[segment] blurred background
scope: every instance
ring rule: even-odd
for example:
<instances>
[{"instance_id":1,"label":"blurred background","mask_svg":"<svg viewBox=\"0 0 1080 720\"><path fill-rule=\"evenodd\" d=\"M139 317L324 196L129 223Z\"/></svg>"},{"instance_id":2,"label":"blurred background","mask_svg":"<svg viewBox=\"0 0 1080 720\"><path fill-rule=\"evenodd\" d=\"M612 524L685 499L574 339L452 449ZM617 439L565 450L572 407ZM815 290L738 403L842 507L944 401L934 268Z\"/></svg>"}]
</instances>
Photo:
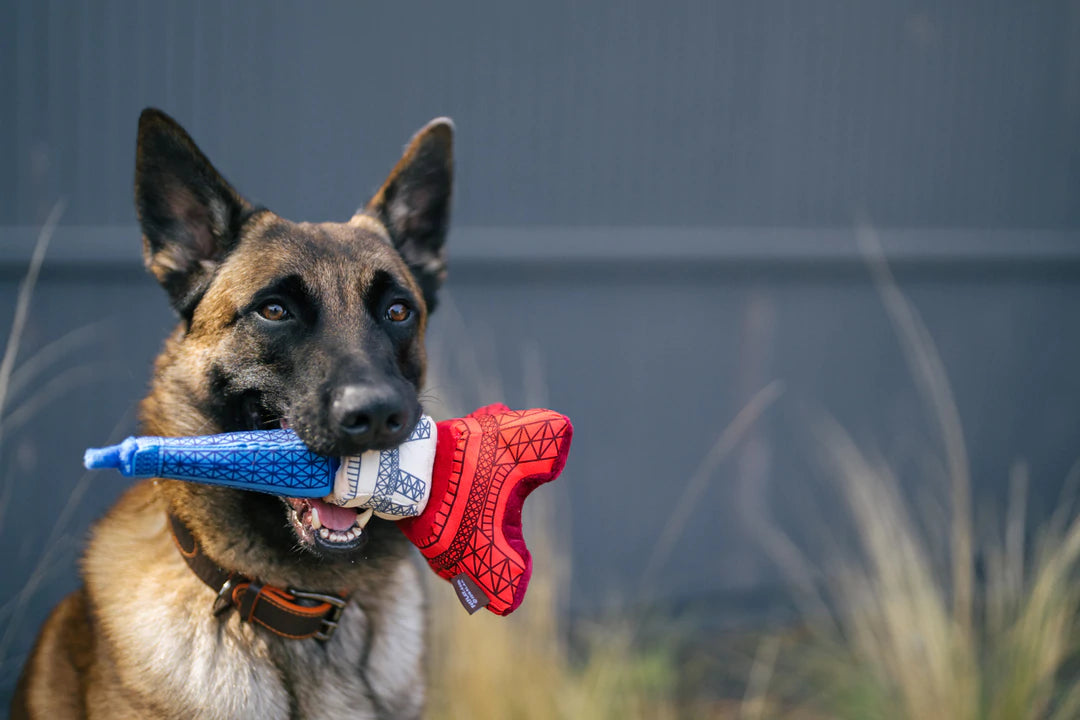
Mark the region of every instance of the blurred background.
<instances>
[{"instance_id":1,"label":"blurred background","mask_svg":"<svg viewBox=\"0 0 1080 720\"><path fill-rule=\"evenodd\" d=\"M429 332L432 394L455 413L489 402L551 406L574 419L575 444L563 479L544 490L544 513L525 530L545 551L535 603L549 611L538 627L562 640L542 664L559 664L584 695L606 686L588 675L594 652L583 638L615 622L640 661L625 677L652 694L628 714L720 714L732 697L745 717L777 706L746 704L775 654L761 638L797 633L808 624L802 590L829 585L837 549L858 546L865 533L835 479L835 435L823 443L821 427L840 428L871 464L890 467L891 499L915 512L911 533L924 542L931 576L944 568L939 600L955 601L955 527L964 527L955 491L962 470L976 540L1010 512L1033 539L1058 507L1080 447L1080 1L786 1L345 3L2 0L0 4L0 331L7 340L0 409L0 705L5 708L26 652L51 607L78 584L77 561L89 526L126 486L119 477L83 474L81 451L132 434L154 356L174 321L163 294L143 269L132 200L135 126L141 108L154 105L174 116L241 193L292 220L346 220L378 187L411 134L432 117L449 114L458 126L450 277ZM59 218L27 304L16 302L49 214ZM977 548L969 556L976 586L991 576ZM438 695L438 669L432 712L452 715ZM745 663L724 654L743 644ZM587 717L584 704L557 713Z\"/></svg>"}]
</instances>

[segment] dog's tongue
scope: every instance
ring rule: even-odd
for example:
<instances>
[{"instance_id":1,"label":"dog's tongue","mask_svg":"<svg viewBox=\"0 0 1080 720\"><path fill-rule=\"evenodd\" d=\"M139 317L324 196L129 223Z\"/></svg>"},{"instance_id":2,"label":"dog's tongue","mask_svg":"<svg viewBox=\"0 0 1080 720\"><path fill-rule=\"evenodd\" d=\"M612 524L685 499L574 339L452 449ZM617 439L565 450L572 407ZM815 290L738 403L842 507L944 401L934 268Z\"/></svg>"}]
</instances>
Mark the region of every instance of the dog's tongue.
<instances>
[{"instance_id":1,"label":"dog's tongue","mask_svg":"<svg viewBox=\"0 0 1080 720\"><path fill-rule=\"evenodd\" d=\"M318 509L319 519L322 525L333 530L344 531L350 529L356 521L357 515L357 511L352 508L339 507L325 502L321 500L313 499L311 504Z\"/></svg>"}]
</instances>

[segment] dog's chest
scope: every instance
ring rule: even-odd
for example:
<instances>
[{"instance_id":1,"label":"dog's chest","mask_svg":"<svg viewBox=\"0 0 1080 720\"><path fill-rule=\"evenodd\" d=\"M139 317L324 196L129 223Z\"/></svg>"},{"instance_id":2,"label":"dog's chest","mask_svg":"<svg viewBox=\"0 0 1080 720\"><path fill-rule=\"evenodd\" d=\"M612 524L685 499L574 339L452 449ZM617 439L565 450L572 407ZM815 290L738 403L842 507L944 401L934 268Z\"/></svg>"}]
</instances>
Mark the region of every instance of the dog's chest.
<instances>
[{"instance_id":1,"label":"dog's chest","mask_svg":"<svg viewBox=\"0 0 1080 720\"><path fill-rule=\"evenodd\" d=\"M304 718L379 717L380 699L371 687L369 678L368 653L364 637L351 637L355 635L366 635L366 618L359 618L337 631L341 634L325 646L318 646L313 643L289 644L279 648L279 668L283 676L283 683L289 695L291 716Z\"/></svg>"},{"instance_id":2,"label":"dog's chest","mask_svg":"<svg viewBox=\"0 0 1080 720\"><path fill-rule=\"evenodd\" d=\"M154 644L140 642L138 646L150 651L137 666L152 668L139 684L159 697L168 699L169 711L179 717L234 718L354 718L407 717L419 715L424 698L419 666L422 625L418 617L411 620L403 616L389 619L393 627L382 629L355 604L348 609L333 640L324 645L315 640L289 641L270 636L265 630L240 623L235 615L224 623L190 618L183 631L170 633L158 626Z\"/></svg>"},{"instance_id":3,"label":"dog's chest","mask_svg":"<svg viewBox=\"0 0 1080 720\"><path fill-rule=\"evenodd\" d=\"M241 622L236 610L216 618L211 611L214 593L194 575L180 557L166 529L164 512L125 512L100 526L84 563L88 593L97 611L100 679L90 690L114 718L122 715L116 702L141 711L131 716L179 718L325 718L419 717L423 702L423 597L417 567L407 557L368 568L372 574L346 607L333 638L324 645L315 639L293 640L277 637L264 628ZM115 583L129 567L142 567L142 583Z\"/></svg>"}]
</instances>

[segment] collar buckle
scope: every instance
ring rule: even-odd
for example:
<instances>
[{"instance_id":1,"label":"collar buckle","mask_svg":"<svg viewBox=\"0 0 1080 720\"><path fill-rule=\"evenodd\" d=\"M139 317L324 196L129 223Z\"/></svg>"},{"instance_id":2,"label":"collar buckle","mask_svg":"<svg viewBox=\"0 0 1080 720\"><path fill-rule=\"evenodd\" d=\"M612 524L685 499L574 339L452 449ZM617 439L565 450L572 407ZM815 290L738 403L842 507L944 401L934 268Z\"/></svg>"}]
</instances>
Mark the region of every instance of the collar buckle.
<instances>
[{"instance_id":1,"label":"collar buckle","mask_svg":"<svg viewBox=\"0 0 1080 720\"><path fill-rule=\"evenodd\" d=\"M215 617L219 616L228 610L233 605L232 595L232 591L238 583L239 577L234 573L230 573L228 577L219 590L212 606L212 612Z\"/></svg>"},{"instance_id":2,"label":"collar buckle","mask_svg":"<svg viewBox=\"0 0 1080 720\"><path fill-rule=\"evenodd\" d=\"M287 591L296 598L330 604L332 609L322 620L322 628L312 636L319 641L326 642L331 638L337 629L339 620L348 601L336 595L298 590L290 587Z\"/></svg>"}]
</instances>

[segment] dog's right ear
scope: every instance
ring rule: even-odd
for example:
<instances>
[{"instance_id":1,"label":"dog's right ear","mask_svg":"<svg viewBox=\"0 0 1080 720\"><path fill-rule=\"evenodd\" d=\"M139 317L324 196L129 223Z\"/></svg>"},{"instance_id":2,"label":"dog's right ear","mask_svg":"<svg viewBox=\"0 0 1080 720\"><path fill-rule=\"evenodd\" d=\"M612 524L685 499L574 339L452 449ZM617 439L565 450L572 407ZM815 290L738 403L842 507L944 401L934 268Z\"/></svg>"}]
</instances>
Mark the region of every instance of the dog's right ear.
<instances>
[{"instance_id":1,"label":"dog's right ear","mask_svg":"<svg viewBox=\"0 0 1080 720\"><path fill-rule=\"evenodd\" d=\"M365 208L354 219L364 215L373 216L380 220L390 234L392 243L402 256L419 285L429 312L435 309L437 291L447 274L443 248L448 231L453 173L453 123L446 117L432 120L414 136L387 179Z\"/></svg>"},{"instance_id":2,"label":"dog's right ear","mask_svg":"<svg viewBox=\"0 0 1080 720\"><path fill-rule=\"evenodd\" d=\"M236 244L239 228L253 209L219 174L179 124L160 110L149 108L142 112L139 120L136 156L135 193L137 215L142 228L145 265L167 291L174 309L188 321L220 263Z\"/></svg>"}]
</instances>

